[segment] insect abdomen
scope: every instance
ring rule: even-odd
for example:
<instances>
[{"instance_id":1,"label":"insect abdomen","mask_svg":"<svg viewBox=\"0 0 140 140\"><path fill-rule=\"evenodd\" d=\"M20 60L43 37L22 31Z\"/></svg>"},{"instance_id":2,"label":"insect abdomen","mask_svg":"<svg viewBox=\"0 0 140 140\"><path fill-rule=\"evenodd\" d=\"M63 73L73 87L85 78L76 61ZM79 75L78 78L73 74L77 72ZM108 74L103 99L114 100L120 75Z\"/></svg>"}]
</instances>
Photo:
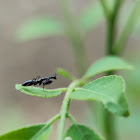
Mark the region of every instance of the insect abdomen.
<instances>
[{"instance_id":1,"label":"insect abdomen","mask_svg":"<svg viewBox=\"0 0 140 140\"><path fill-rule=\"evenodd\" d=\"M24 86L30 86L31 84L31 80L25 82L21 85Z\"/></svg>"}]
</instances>

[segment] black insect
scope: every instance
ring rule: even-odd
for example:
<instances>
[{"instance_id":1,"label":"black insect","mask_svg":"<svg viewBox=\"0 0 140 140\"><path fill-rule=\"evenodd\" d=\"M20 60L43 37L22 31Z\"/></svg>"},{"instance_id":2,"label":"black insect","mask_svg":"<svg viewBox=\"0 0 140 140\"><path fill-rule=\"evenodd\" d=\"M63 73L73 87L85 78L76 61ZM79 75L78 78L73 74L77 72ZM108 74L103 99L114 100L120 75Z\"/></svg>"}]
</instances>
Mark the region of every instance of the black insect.
<instances>
[{"instance_id":1,"label":"black insect","mask_svg":"<svg viewBox=\"0 0 140 140\"><path fill-rule=\"evenodd\" d=\"M55 76L46 77L44 78L40 78L40 76L38 76L32 80L29 80L23 83L22 86L27 86L38 85L36 84L41 85L42 84L43 85L43 89L44 91L44 86L52 83L53 81L50 79L58 79L56 77L56 73Z\"/></svg>"}]
</instances>

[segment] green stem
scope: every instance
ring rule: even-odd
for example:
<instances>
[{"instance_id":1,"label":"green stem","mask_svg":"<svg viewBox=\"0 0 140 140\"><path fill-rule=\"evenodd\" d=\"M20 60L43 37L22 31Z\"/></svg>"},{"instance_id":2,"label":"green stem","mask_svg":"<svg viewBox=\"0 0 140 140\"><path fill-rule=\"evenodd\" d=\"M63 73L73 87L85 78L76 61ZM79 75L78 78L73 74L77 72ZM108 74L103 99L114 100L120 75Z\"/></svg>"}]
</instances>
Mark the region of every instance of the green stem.
<instances>
[{"instance_id":1,"label":"green stem","mask_svg":"<svg viewBox=\"0 0 140 140\"><path fill-rule=\"evenodd\" d=\"M60 118L60 114L58 114L56 115L46 123L46 125L42 128L41 129L37 134L36 132L36 136L35 134L31 139L31 140L38 139L39 139L41 134L51 125L53 124L51 123L53 123Z\"/></svg>"},{"instance_id":2,"label":"green stem","mask_svg":"<svg viewBox=\"0 0 140 140\"><path fill-rule=\"evenodd\" d=\"M121 0L116 0L115 3L114 9L112 13L111 13L109 18L105 20L107 20L107 37L106 41L107 39L106 43L107 41L106 48L106 55L113 55L114 54L113 49L114 44L116 35L116 28L117 18L119 10L119 8L121 4Z\"/></svg>"},{"instance_id":3,"label":"green stem","mask_svg":"<svg viewBox=\"0 0 140 140\"><path fill-rule=\"evenodd\" d=\"M69 89L67 88L57 88L54 90L59 90L63 92L67 91ZM53 90L52 89L52 91L53 91Z\"/></svg>"},{"instance_id":4,"label":"green stem","mask_svg":"<svg viewBox=\"0 0 140 140\"><path fill-rule=\"evenodd\" d=\"M48 125L50 126L50 125L60 118L60 114L58 114L56 115L48 121L46 125L44 127Z\"/></svg>"},{"instance_id":5,"label":"green stem","mask_svg":"<svg viewBox=\"0 0 140 140\"><path fill-rule=\"evenodd\" d=\"M107 23L107 42L106 47L107 45L106 51L106 55L110 55L113 54L112 51L112 47L114 40L114 36L115 34L114 29L115 25L114 27L114 21L112 17Z\"/></svg>"},{"instance_id":6,"label":"green stem","mask_svg":"<svg viewBox=\"0 0 140 140\"><path fill-rule=\"evenodd\" d=\"M77 123L74 117L70 114L68 114L67 116L74 124L78 124Z\"/></svg>"},{"instance_id":7,"label":"green stem","mask_svg":"<svg viewBox=\"0 0 140 140\"><path fill-rule=\"evenodd\" d=\"M64 138L64 131L66 119L68 113L70 102L70 98L69 97L70 95L73 91L75 87L77 87L80 81L77 80L77 81L72 82L69 87L68 90L65 95L62 106L60 113L61 115L59 126L58 140L63 140Z\"/></svg>"},{"instance_id":8,"label":"green stem","mask_svg":"<svg viewBox=\"0 0 140 140\"><path fill-rule=\"evenodd\" d=\"M113 11L109 11L112 13L109 14L109 18L106 18L107 22L107 37L106 41L107 39L106 46L106 55L114 55L113 48L115 40L116 30L115 32L116 26L116 22L119 9L120 6L122 1L120 0L116 0L115 3ZM102 107L104 106L99 105L99 109L98 109L99 111L98 116L100 119L100 126L102 131L105 136L106 140L115 140L116 136L114 127L115 126L114 123L114 116L106 110ZM106 74L108 75L112 74L114 73L110 72L108 73Z\"/></svg>"},{"instance_id":9,"label":"green stem","mask_svg":"<svg viewBox=\"0 0 140 140\"><path fill-rule=\"evenodd\" d=\"M110 16L110 10L107 4L106 0L100 0L100 2L102 5L104 12L104 13L106 17L107 20Z\"/></svg>"}]
</instances>

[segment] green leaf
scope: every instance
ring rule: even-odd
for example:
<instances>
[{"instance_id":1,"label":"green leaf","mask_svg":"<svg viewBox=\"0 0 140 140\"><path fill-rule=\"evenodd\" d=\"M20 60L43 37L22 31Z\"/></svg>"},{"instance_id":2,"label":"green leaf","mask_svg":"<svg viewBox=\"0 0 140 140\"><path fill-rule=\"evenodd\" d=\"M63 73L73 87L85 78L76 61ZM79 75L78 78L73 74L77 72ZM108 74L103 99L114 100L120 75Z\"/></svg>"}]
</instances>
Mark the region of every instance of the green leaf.
<instances>
[{"instance_id":1,"label":"green leaf","mask_svg":"<svg viewBox=\"0 0 140 140\"><path fill-rule=\"evenodd\" d=\"M130 100L129 99L129 103L130 101L132 106L136 106L140 105L140 100L139 102L140 96L140 64L139 60L140 60L139 52L134 52L133 56L131 52L131 55L127 57L129 58L127 59L131 59L129 61L135 66L135 70L133 71L128 71L122 74L124 74L125 81L126 81L128 96Z\"/></svg>"},{"instance_id":2,"label":"green leaf","mask_svg":"<svg viewBox=\"0 0 140 140\"><path fill-rule=\"evenodd\" d=\"M122 9L121 19L120 22L120 26L124 27L128 22L128 20L133 10L137 8L134 6L139 4L136 2L134 3L133 1L130 1L126 2L126 3ZM139 37L140 31L140 18L139 9L140 9L139 7L137 12L136 10L136 12L133 16L132 14L132 18L135 18L135 16L138 16L136 18L137 19L133 20L133 24L135 24L130 26L134 26L131 30L133 29L132 34L133 35L135 36L133 37ZM129 8L129 12L128 10ZM130 20L132 20L131 18Z\"/></svg>"},{"instance_id":3,"label":"green leaf","mask_svg":"<svg viewBox=\"0 0 140 140\"><path fill-rule=\"evenodd\" d=\"M133 67L122 59L118 57L114 56L108 56L106 57L105 57L97 61L93 64L91 66L87 71L84 76L84 77L89 78L101 73L114 70L121 70L125 69L132 70L133 68Z\"/></svg>"},{"instance_id":4,"label":"green leaf","mask_svg":"<svg viewBox=\"0 0 140 140\"><path fill-rule=\"evenodd\" d=\"M49 90L44 89L43 91L43 88L37 87L27 86L23 86L20 84L16 84L15 88L20 91L26 94L33 96L42 97L47 97L45 98L50 97L55 97L61 94L62 90L61 92L61 89Z\"/></svg>"},{"instance_id":5,"label":"green leaf","mask_svg":"<svg viewBox=\"0 0 140 140\"><path fill-rule=\"evenodd\" d=\"M38 38L41 37L47 36L47 37L51 36L58 35L62 34L63 31L61 23L55 19L54 19L51 17L46 17L48 18L42 17L38 17L34 18L26 22L22 25L19 28L17 32L17 37L16 35L17 41L25 41Z\"/></svg>"},{"instance_id":6,"label":"green leaf","mask_svg":"<svg viewBox=\"0 0 140 140\"><path fill-rule=\"evenodd\" d=\"M71 137L72 140L103 140L103 138L102 138L94 131L86 126L79 124L74 124L71 126L70 127L67 131L66 133L66 137Z\"/></svg>"},{"instance_id":7,"label":"green leaf","mask_svg":"<svg viewBox=\"0 0 140 140\"><path fill-rule=\"evenodd\" d=\"M75 78L76 77L74 77L69 73L65 70L61 68L58 68L57 71L58 74L64 77L73 81Z\"/></svg>"},{"instance_id":8,"label":"green leaf","mask_svg":"<svg viewBox=\"0 0 140 140\"><path fill-rule=\"evenodd\" d=\"M79 23L81 30L84 30L82 31L86 32L92 29L93 28L94 28L102 21L104 16L103 15L102 7L101 6L99 2L91 4L85 9L84 10L81 14L80 18L79 19Z\"/></svg>"},{"instance_id":9,"label":"green leaf","mask_svg":"<svg viewBox=\"0 0 140 140\"><path fill-rule=\"evenodd\" d=\"M65 137L64 140L72 140L72 138L70 137Z\"/></svg>"},{"instance_id":10,"label":"green leaf","mask_svg":"<svg viewBox=\"0 0 140 140\"><path fill-rule=\"evenodd\" d=\"M38 125L31 125L33 126L23 128L13 131L10 132L1 136L0 135L0 140L30 140L34 137L34 140L46 140L48 137L50 133L50 129L51 130L49 126L43 131L42 130L42 134L41 132L39 137L38 138L40 139L37 139L33 136L35 136L37 132L41 130L45 125L46 124L42 124Z\"/></svg>"},{"instance_id":11,"label":"green leaf","mask_svg":"<svg viewBox=\"0 0 140 140\"><path fill-rule=\"evenodd\" d=\"M82 87L82 88L77 90L70 95L71 100L72 99L79 100L96 100L102 103L107 110L117 115L119 115L127 117L129 114L128 110L128 106L124 96L125 88L125 84L123 78L119 76L112 75L110 76L105 76L89 83Z\"/></svg>"}]
</instances>

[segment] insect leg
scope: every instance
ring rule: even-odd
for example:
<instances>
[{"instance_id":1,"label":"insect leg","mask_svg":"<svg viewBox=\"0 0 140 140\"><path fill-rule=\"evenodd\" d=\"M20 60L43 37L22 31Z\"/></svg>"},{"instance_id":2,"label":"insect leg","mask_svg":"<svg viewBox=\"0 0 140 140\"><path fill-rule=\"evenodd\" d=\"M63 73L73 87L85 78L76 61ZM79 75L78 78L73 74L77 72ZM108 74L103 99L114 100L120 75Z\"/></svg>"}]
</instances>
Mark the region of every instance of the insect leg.
<instances>
[{"instance_id":1,"label":"insect leg","mask_svg":"<svg viewBox=\"0 0 140 140\"><path fill-rule=\"evenodd\" d=\"M42 81L43 85L43 90L44 92L44 87L45 83L43 82ZM45 91L44 93L45 98L46 96Z\"/></svg>"},{"instance_id":2,"label":"insect leg","mask_svg":"<svg viewBox=\"0 0 140 140\"><path fill-rule=\"evenodd\" d=\"M52 83L54 81L47 79L46 81L42 82L43 86L43 90L44 90L44 86Z\"/></svg>"},{"instance_id":3,"label":"insect leg","mask_svg":"<svg viewBox=\"0 0 140 140\"><path fill-rule=\"evenodd\" d=\"M38 83L39 78L40 80L40 76L38 76L32 80L32 85L37 85Z\"/></svg>"},{"instance_id":4,"label":"insect leg","mask_svg":"<svg viewBox=\"0 0 140 140\"><path fill-rule=\"evenodd\" d=\"M37 76L35 79L36 81L40 79L40 76Z\"/></svg>"}]
</instances>

